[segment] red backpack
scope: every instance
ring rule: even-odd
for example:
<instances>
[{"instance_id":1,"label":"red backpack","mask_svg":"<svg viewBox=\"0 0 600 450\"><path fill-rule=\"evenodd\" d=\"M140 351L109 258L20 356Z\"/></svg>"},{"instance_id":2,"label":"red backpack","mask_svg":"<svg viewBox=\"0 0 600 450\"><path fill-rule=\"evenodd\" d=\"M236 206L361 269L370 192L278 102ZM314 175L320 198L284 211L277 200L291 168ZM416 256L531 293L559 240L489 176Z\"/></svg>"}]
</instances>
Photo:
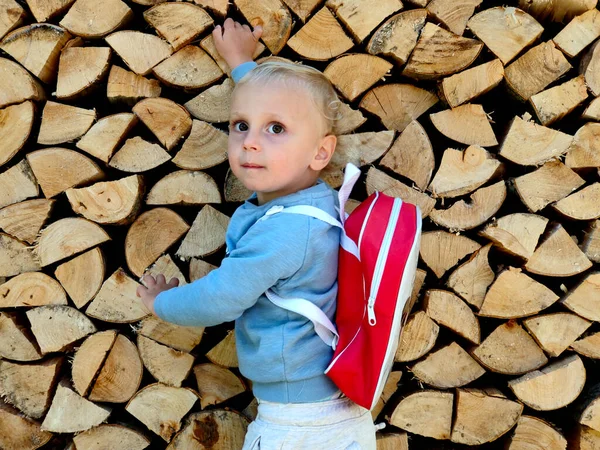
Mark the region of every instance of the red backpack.
<instances>
[{"instance_id":1,"label":"red backpack","mask_svg":"<svg viewBox=\"0 0 600 450\"><path fill-rule=\"evenodd\" d=\"M370 410L376 405L393 365L403 319L403 311L411 295L416 272L421 231L421 215L418 207L375 191L349 215L341 214L341 222L314 206L273 207L266 215L282 212L312 216L342 229L338 274L338 295L336 317L337 330L325 314L314 304L304 299L284 299L269 291L265 294L276 305L304 316L312 321L319 336L334 349L334 358L325 372L348 398ZM355 165L347 164L343 184L339 193L340 211L344 211L345 202L361 172Z\"/></svg>"}]
</instances>

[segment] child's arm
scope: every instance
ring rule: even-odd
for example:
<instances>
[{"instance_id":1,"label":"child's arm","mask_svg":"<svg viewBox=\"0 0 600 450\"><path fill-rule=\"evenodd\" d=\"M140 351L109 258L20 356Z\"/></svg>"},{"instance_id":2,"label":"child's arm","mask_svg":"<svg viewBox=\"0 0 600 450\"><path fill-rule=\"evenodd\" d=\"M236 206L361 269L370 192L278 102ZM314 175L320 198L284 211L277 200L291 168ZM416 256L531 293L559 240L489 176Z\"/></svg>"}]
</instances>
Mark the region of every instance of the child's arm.
<instances>
[{"instance_id":1,"label":"child's arm","mask_svg":"<svg viewBox=\"0 0 600 450\"><path fill-rule=\"evenodd\" d=\"M253 55L263 31L261 26L258 26L252 31L248 25L242 25L238 22L234 22L231 18L227 18L224 23L223 28L219 25L214 28L212 35L218 52L223 57L230 68L234 69L238 66L244 63L253 61Z\"/></svg>"}]
</instances>

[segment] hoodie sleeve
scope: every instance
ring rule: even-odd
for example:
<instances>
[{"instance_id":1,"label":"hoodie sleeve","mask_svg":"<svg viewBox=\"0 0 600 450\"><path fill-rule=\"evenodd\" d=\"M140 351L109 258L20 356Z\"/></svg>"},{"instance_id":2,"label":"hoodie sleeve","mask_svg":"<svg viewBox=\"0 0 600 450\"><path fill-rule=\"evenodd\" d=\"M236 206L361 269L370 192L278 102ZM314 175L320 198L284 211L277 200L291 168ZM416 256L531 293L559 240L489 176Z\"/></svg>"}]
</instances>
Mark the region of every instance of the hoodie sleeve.
<instances>
[{"instance_id":1,"label":"hoodie sleeve","mask_svg":"<svg viewBox=\"0 0 600 450\"><path fill-rule=\"evenodd\" d=\"M184 286L174 288L160 293L156 298L154 306L156 314L163 320L185 326L212 326L237 319L247 309L253 306L264 292L276 284L279 280L288 278L297 272L304 262L308 240L310 221L308 217L288 214L280 214L256 223L248 231L239 241L237 246L222 262L221 266L204 277Z\"/></svg>"}]
</instances>

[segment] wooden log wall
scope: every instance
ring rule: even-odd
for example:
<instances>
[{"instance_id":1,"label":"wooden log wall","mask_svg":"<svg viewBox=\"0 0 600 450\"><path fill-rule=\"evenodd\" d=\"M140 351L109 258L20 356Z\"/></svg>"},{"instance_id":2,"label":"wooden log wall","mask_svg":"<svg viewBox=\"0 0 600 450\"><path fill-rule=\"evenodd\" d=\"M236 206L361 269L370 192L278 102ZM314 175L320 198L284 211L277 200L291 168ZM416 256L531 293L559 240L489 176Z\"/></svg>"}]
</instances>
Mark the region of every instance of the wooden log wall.
<instances>
[{"instance_id":1,"label":"wooden log wall","mask_svg":"<svg viewBox=\"0 0 600 450\"><path fill-rule=\"evenodd\" d=\"M257 408L248 383L238 372L232 323L207 329L176 327L149 316L134 294L143 273L163 273L189 283L219 266L229 217L248 193L227 170L226 151L228 108L232 86L228 68L216 51L209 32L227 16L265 28L257 59L274 55L319 68L330 78L344 102L338 149L323 178L338 188L347 161L362 166L363 176L352 197L359 202L375 189L420 205L425 221L414 302L400 341L394 369L373 417L388 424L378 439L378 449L600 450L600 198L600 14L596 0L205 0L173 2L153 0L0 0L0 443L1 449L238 449Z\"/></svg>"}]
</instances>

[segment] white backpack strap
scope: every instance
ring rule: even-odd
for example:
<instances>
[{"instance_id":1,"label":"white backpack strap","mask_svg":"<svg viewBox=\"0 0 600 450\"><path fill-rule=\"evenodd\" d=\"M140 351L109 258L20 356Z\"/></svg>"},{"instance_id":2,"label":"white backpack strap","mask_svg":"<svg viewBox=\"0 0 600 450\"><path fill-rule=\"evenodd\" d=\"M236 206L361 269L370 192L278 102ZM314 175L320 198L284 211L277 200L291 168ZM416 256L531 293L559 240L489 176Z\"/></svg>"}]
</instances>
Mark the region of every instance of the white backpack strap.
<instances>
[{"instance_id":1,"label":"white backpack strap","mask_svg":"<svg viewBox=\"0 0 600 450\"><path fill-rule=\"evenodd\" d=\"M344 180L338 194L340 209L339 211L342 224L345 222L346 216L345 209L345 205L355 184L359 177L361 173L360 169L351 163L347 163L344 173Z\"/></svg>"},{"instance_id":2,"label":"white backpack strap","mask_svg":"<svg viewBox=\"0 0 600 450\"><path fill-rule=\"evenodd\" d=\"M313 324L315 331L325 344L332 347L334 351L340 336L332 322L322 310L314 304L307 300L298 298L289 298L285 299L277 295L271 290L267 290L265 293L268 299L277 306L281 308L301 315L309 319Z\"/></svg>"}]
</instances>

